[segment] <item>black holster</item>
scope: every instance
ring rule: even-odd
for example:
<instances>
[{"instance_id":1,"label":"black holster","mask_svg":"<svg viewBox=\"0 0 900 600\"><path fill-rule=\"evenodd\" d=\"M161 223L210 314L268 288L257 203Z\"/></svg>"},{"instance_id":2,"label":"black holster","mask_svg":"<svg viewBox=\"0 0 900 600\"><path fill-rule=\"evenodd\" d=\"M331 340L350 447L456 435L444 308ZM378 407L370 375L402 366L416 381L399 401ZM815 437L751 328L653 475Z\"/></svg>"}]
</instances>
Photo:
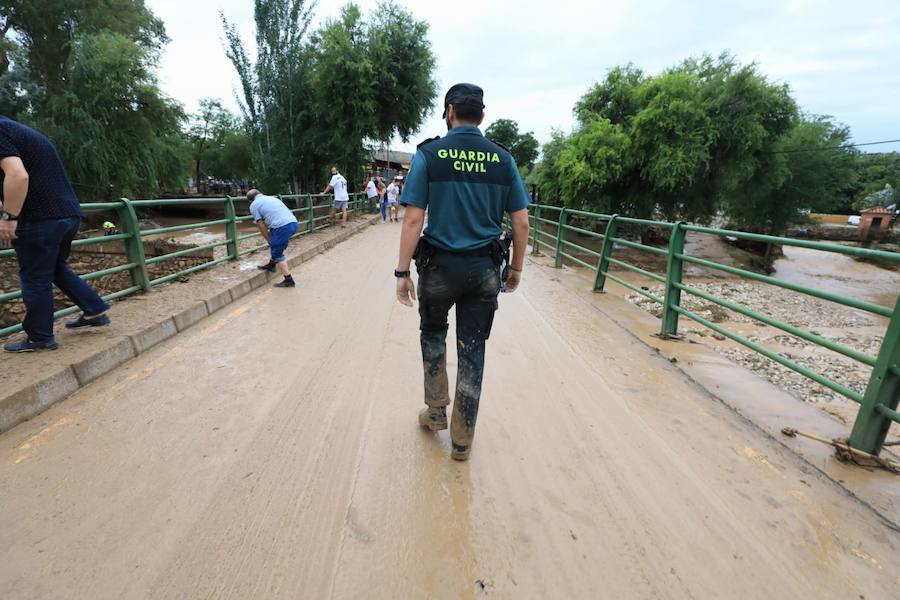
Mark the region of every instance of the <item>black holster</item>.
<instances>
[{"instance_id":1,"label":"black holster","mask_svg":"<svg viewBox=\"0 0 900 600\"><path fill-rule=\"evenodd\" d=\"M430 262L434 254L435 248L427 242L424 236L420 237L413 255L416 266L417 272L421 272Z\"/></svg>"}]
</instances>

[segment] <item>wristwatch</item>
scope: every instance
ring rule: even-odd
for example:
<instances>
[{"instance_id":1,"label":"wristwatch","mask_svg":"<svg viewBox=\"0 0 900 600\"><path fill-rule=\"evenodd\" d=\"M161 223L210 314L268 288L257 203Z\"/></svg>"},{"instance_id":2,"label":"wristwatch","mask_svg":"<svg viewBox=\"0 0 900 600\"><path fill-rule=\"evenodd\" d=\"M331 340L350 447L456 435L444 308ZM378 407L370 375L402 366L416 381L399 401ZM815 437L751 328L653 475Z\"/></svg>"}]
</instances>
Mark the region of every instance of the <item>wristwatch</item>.
<instances>
[{"instance_id":1,"label":"wristwatch","mask_svg":"<svg viewBox=\"0 0 900 600\"><path fill-rule=\"evenodd\" d=\"M0 220L7 221L15 221L19 218L18 217L17 215L13 215L10 213L6 211L0 211Z\"/></svg>"},{"instance_id":2,"label":"wristwatch","mask_svg":"<svg viewBox=\"0 0 900 600\"><path fill-rule=\"evenodd\" d=\"M410 276L410 270L400 271L395 269L394 274L396 278L409 278Z\"/></svg>"}]
</instances>

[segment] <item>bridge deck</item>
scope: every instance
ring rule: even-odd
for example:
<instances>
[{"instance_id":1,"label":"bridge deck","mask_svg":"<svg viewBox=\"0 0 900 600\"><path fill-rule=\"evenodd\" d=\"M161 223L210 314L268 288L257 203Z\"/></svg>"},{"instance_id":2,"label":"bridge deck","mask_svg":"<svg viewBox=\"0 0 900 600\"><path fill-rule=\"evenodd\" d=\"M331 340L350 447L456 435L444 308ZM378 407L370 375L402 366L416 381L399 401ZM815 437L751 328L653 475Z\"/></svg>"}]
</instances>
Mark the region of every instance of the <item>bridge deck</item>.
<instances>
[{"instance_id":1,"label":"bridge deck","mask_svg":"<svg viewBox=\"0 0 900 600\"><path fill-rule=\"evenodd\" d=\"M0 436L0 598L398 598L402 597L629 598L884 598L900 596L900 537L844 492L695 387L650 349L587 308L584 298L553 281L559 272L537 265L527 270L522 291L503 297L488 352L488 368L472 460L461 464L449 460L447 433L427 434L415 424L421 396L416 313L394 302L392 270L399 227L382 224L297 269L298 289L258 291L86 387L42 416Z\"/></svg>"}]
</instances>

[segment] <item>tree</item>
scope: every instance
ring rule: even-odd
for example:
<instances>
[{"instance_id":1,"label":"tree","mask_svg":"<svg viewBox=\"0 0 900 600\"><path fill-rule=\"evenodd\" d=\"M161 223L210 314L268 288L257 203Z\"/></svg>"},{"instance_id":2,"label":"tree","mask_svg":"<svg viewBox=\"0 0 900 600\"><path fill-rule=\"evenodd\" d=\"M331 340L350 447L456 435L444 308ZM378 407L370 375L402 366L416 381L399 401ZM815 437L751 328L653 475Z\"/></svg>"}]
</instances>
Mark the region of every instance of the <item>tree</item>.
<instances>
[{"instance_id":1,"label":"tree","mask_svg":"<svg viewBox=\"0 0 900 600\"><path fill-rule=\"evenodd\" d=\"M254 169L263 186L278 189L290 183L296 191L302 182L310 181L319 166L314 163L316 132L314 97L311 81L312 55L306 42L314 5L303 0L254 0L254 15L256 30L256 63L251 62L243 41L236 28L220 13L226 40L226 54L237 71L241 87L240 106L252 139Z\"/></svg>"},{"instance_id":2,"label":"tree","mask_svg":"<svg viewBox=\"0 0 900 600\"><path fill-rule=\"evenodd\" d=\"M152 70L166 37L162 24L144 5L143 0L49 0L40 3L23 0L0 0L2 42L0 62L0 110L46 133L57 144L78 192L83 196L102 198L113 192L132 195L149 194L180 183L185 160L180 128L184 115L179 105L161 94Z\"/></svg>"},{"instance_id":3,"label":"tree","mask_svg":"<svg viewBox=\"0 0 900 600\"><path fill-rule=\"evenodd\" d=\"M760 181L762 185L757 192L744 194L741 201L728 204L728 213L737 225L765 233L780 234L792 225L804 221L806 212L829 212L840 203L856 178L855 163L858 154L855 149L846 147L851 133L846 126L836 124L825 116L803 116L798 118L788 133L780 139L776 148L766 157L765 170L770 172L764 177L770 184Z\"/></svg>"},{"instance_id":4,"label":"tree","mask_svg":"<svg viewBox=\"0 0 900 600\"><path fill-rule=\"evenodd\" d=\"M317 32L308 34L313 6L304 0L255 0L256 42L256 62L252 62L235 27L221 15L226 39L226 53L238 73L241 84L241 106L252 141L254 170L264 186L279 187L289 183L296 189L320 187L330 165L337 163L350 174L365 161L366 140L385 140L397 134L407 141L430 111L437 91L433 76L435 61L427 37L427 24L415 20L407 10L391 3L383 3L367 22L363 20L358 6L347 4L336 19L327 20Z\"/></svg>"},{"instance_id":5,"label":"tree","mask_svg":"<svg viewBox=\"0 0 900 600\"><path fill-rule=\"evenodd\" d=\"M424 21L417 21L407 9L392 2L380 2L372 15L367 27L368 51L373 70L373 78L359 92L373 95L375 102L375 123L371 138L385 142L397 135L407 143L432 111L437 93L437 83L434 77L436 61L428 36L429 25Z\"/></svg>"},{"instance_id":6,"label":"tree","mask_svg":"<svg viewBox=\"0 0 900 600\"><path fill-rule=\"evenodd\" d=\"M707 222L723 211L737 227L777 234L803 219L802 208L824 209L840 203L853 188L855 153L844 147L850 131L824 117L801 117L787 85L771 83L754 64L740 65L731 55L689 59L652 77L631 65L612 69L604 80L592 87L575 105L577 125L571 136L555 135L536 170L542 194L557 193L564 204L639 216Z\"/></svg>"},{"instance_id":7,"label":"tree","mask_svg":"<svg viewBox=\"0 0 900 600\"><path fill-rule=\"evenodd\" d=\"M368 55L367 41L359 7L354 4L347 4L342 8L340 18L327 21L313 39L316 55L312 81L316 94L316 102L319 127L324 135L319 145L327 161L337 165L352 181L358 179L356 171L364 165L367 155L364 140L374 133L376 125L375 100L367 90L374 77L374 69Z\"/></svg>"},{"instance_id":8,"label":"tree","mask_svg":"<svg viewBox=\"0 0 900 600\"><path fill-rule=\"evenodd\" d=\"M531 131L521 134L518 129L518 123L510 119L497 119L485 131L485 136L495 142L500 144L508 149L519 167L531 171L538 156L539 142Z\"/></svg>"},{"instance_id":9,"label":"tree","mask_svg":"<svg viewBox=\"0 0 900 600\"><path fill-rule=\"evenodd\" d=\"M195 181L199 183L203 173L202 166L208 162L213 164L207 172L219 176L232 176L221 171L221 154L227 141L230 137L238 135L239 125L235 116L223 106L219 100L208 98L200 101L200 109L198 113L192 116L190 125L187 132L187 138L190 144L191 158L194 164Z\"/></svg>"}]
</instances>

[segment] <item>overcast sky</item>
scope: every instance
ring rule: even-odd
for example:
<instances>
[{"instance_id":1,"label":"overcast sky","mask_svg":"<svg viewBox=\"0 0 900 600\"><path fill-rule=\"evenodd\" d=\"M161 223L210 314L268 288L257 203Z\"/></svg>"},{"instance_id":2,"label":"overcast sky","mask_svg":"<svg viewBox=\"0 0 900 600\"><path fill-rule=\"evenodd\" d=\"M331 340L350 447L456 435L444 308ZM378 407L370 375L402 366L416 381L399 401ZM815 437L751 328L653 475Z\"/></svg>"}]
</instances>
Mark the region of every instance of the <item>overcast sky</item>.
<instances>
[{"instance_id":1,"label":"overcast sky","mask_svg":"<svg viewBox=\"0 0 900 600\"><path fill-rule=\"evenodd\" d=\"M772 80L788 83L801 107L807 112L830 115L850 126L856 143L900 138L900 1L763 0L725 1L658 0L576 2L572 0L470 1L407 0L399 2L430 24L430 37L436 57L440 99L451 84L467 80L485 88L486 125L496 118L514 118L522 131L533 131L543 144L553 129L571 130L573 103L614 66L631 62L652 74L689 56L730 51L742 62L756 61ZM236 109L233 90L238 79L223 52L219 10L239 26L253 48L253 0L145 0L156 15L164 20L171 41L166 48L158 72L163 89L193 112L200 98L215 97ZM411 144L398 144L398 149L413 149L417 140L446 132L437 109ZM316 11L316 21L336 16L343 1L321 0ZM357 2L365 11L377 9L377 1L365 0ZM869 151L900 150L900 144L869 147Z\"/></svg>"}]
</instances>

